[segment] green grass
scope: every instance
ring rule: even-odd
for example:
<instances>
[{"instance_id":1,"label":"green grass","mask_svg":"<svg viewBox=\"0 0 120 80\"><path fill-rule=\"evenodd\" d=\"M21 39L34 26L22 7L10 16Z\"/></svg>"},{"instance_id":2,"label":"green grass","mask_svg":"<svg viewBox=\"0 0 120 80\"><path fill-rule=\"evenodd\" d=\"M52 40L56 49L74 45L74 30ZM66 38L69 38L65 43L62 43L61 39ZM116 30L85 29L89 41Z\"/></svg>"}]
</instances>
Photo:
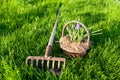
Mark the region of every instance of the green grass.
<instances>
[{"instance_id":1,"label":"green grass","mask_svg":"<svg viewBox=\"0 0 120 80\"><path fill-rule=\"evenodd\" d=\"M0 55L0 79L3 80L38 80L44 79L51 80L58 80L56 79L65 80L100 80L119 80L120 78L120 50L119 52L120 44L120 1L118 0L103 0L105 1L99 0L58 0L60 1L52 0L0 0ZM91 41L92 43L91 48L88 54L83 58L68 58L61 50L58 43L54 43L53 46L52 56L63 57L65 57L67 61L66 68L64 69L59 77L52 75L48 72L38 72L35 68L31 67L27 67L25 64L25 60L27 56L34 55L44 55L45 51L45 48L47 44L54 24L56 17L56 13L58 9L61 4L62 4L62 9L55 37L55 40L58 41L61 36L61 32L63 27L65 23L71 20L78 20L85 24L91 31L102 29L103 35L91 36Z\"/></svg>"}]
</instances>

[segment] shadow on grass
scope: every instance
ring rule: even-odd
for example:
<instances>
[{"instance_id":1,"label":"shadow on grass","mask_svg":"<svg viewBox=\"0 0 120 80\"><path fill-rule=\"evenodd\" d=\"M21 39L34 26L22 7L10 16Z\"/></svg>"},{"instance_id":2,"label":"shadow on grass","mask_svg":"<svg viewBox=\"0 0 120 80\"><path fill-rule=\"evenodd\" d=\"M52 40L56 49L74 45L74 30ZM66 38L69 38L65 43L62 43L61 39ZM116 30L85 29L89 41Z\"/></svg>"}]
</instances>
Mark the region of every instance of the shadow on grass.
<instances>
[{"instance_id":1,"label":"shadow on grass","mask_svg":"<svg viewBox=\"0 0 120 80\"><path fill-rule=\"evenodd\" d=\"M22 28L23 25L27 23L33 23L31 22L35 21L36 17L41 18L43 18L51 15L48 13L50 12L50 8L55 8L52 6L59 6L61 5L61 3L58 5L58 3L53 3L55 4L49 3L51 4L47 4L43 6L39 6L36 8L30 9L29 11L22 14L17 13L17 15L15 12L11 12L14 13L12 15L8 14L8 12L4 13L4 10L2 14L0 14L1 19L0 20L0 36L6 36L7 34L11 34L12 33L18 29ZM57 8L59 7L56 7L52 13L56 13L58 9ZM7 18L4 17L6 17L6 13L7 14ZM42 23L42 20L41 21Z\"/></svg>"},{"instance_id":2,"label":"shadow on grass","mask_svg":"<svg viewBox=\"0 0 120 80\"><path fill-rule=\"evenodd\" d=\"M105 27L102 29L103 34L95 36L91 36L91 40L94 44L94 47L97 47L99 45L103 46L106 42L112 41L112 42L116 40L116 39L120 34L119 29L120 31L120 26L119 28L120 24L120 23L117 22L119 21L114 21L110 23L111 24L107 26L109 26L109 28Z\"/></svg>"},{"instance_id":3,"label":"shadow on grass","mask_svg":"<svg viewBox=\"0 0 120 80\"><path fill-rule=\"evenodd\" d=\"M5 35L10 34L18 29L19 29L26 23L32 23L35 19L37 17L41 18L44 17L44 13L46 12L46 8L42 7L44 8L38 8L34 10L30 10L29 12L22 14L18 14L11 16L10 14L9 17L11 17L11 20L9 21L8 22L6 18L6 21L2 22L0 22L0 36L4 36L2 35L7 36ZM2 19L4 19L3 17Z\"/></svg>"},{"instance_id":4,"label":"shadow on grass","mask_svg":"<svg viewBox=\"0 0 120 80\"><path fill-rule=\"evenodd\" d=\"M106 14L102 13L94 13L94 14L90 12L88 12L80 15L83 17L84 17L84 21L83 22L87 24L87 23L91 24L95 24L101 22L101 21L105 21L106 20L106 16L105 18Z\"/></svg>"}]
</instances>

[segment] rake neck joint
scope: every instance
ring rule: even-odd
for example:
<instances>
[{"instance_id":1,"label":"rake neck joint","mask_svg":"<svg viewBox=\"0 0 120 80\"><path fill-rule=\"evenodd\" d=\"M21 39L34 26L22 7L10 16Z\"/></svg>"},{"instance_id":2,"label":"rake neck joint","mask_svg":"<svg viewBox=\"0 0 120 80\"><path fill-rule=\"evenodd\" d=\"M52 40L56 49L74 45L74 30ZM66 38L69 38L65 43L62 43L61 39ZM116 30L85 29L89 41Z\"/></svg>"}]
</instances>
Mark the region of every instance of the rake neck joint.
<instances>
[{"instance_id":1,"label":"rake neck joint","mask_svg":"<svg viewBox=\"0 0 120 80\"><path fill-rule=\"evenodd\" d=\"M52 46L50 45L49 44L46 48L45 57L49 57L52 50Z\"/></svg>"}]
</instances>

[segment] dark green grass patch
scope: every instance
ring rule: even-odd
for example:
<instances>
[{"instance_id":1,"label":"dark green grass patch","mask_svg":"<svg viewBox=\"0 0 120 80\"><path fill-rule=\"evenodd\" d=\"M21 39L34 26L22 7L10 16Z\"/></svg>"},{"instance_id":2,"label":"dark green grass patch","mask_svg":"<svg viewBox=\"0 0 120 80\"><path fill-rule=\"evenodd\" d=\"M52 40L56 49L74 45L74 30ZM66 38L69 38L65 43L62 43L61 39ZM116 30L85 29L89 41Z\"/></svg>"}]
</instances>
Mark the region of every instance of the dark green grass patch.
<instances>
[{"instance_id":1,"label":"dark green grass patch","mask_svg":"<svg viewBox=\"0 0 120 80\"><path fill-rule=\"evenodd\" d=\"M33 79L37 80L41 79L54 80L60 79L61 80L81 80L86 79L91 80L95 79L102 80L120 79L120 54L119 56L120 50L119 52L120 44L120 12L119 14L120 8L120 1L116 0L103 0L105 1L97 0L65 0L60 1L52 0L11 0L1 0L0 3L0 58L0 79L5 80L33 80ZM103 35L91 36L91 47L88 53L89 54L82 58L70 58L65 55L62 51L59 46L59 43L54 43L53 45L52 56L62 57L66 57L67 63L66 67L62 72L60 76L51 75L49 72L39 71L32 67L29 67L25 65L25 60L27 56L34 55L44 55L46 46L48 42L56 17L56 14L58 9L60 5L62 5L61 10L62 8L57 29L55 36L55 41L58 41L61 36L61 32L64 25L67 21L74 20L78 20L85 24L91 31L102 29Z\"/></svg>"}]
</instances>

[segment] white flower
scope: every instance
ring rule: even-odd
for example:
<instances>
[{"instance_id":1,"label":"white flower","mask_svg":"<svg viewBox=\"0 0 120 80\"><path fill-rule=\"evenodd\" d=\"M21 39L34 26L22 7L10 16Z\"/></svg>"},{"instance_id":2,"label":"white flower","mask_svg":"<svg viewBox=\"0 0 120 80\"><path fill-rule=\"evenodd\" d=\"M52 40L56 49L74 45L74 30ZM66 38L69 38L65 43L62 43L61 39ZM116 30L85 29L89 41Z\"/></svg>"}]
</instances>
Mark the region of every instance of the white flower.
<instances>
[{"instance_id":1,"label":"white flower","mask_svg":"<svg viewBox=\"0 0 120 80\"><path fill-rule=\"evenodd\" d=\"M69 27L67 25L66 30L69 30Z\"/></svg>"}]
</instances>

